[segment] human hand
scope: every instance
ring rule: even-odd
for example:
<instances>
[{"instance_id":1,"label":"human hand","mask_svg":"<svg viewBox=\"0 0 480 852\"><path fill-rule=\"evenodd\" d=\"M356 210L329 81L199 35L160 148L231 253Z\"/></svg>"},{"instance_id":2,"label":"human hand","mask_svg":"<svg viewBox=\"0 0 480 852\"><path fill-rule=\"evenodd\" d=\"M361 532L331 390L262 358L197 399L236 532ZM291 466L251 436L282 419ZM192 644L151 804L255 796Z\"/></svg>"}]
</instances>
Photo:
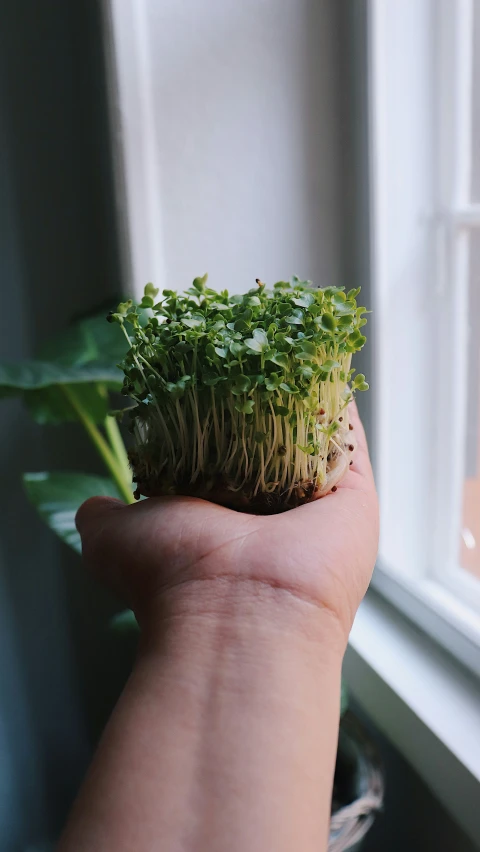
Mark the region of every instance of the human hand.
<instances>
[{"instance_id":1,"label":"human hand","mask_svg":"<svg viewBox=\"0 0 480 852\"><path fill-rule=\"evenodd\" d=\"M336 491L321 499L279 515L261 516L243 514L200 499L187 497L151 498L130 506L112 498L98 497L86 501L78 512L77 523L82 539L84 556L96 575L132 607L142 626L172 590L189 589L203 580L230 580L247 589L267 587L312 603L336 618L346 642L356 611L368 585L376 557L378 538L378 509L374 481L364 432L354 402L349 407L358 445L352 465Z\"/></svg>"}]
</instances>

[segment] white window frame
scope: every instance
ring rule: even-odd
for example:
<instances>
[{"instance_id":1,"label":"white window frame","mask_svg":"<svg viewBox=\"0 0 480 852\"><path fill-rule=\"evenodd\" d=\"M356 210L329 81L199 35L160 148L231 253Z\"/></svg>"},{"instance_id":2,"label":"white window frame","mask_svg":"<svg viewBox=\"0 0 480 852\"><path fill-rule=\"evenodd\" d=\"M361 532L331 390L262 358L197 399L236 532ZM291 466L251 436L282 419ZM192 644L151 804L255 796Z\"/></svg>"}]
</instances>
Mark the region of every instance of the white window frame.
<instances>
[{"instance_id":1,"label":"white window frame","mask_svg":"<svg viewBox=\"0 0 480 852\"><path fill-rule=\"evenodd\" d=\"M443 71L441 86L443 94L439 119L440 137L443 141L440 166L441 208L440 237L444 255L440 260L440 269L447 272L439 282L441 309L439 335L449 343L443 350L442 374L449 377L436 389L441 400L437 449L437 464L441 461L442 447L458 445L460 453L451 471L452 484L445 478L439 483L437 517L445 516L445 524L440 524L436 538L438 548L434 562L438 579L467 604L472 600L480 613L480 584L458 565L458 553L462 516L466 439L466 401L468 390L468 336L469 238L474 231L480 229L480 204L473 203L471 195L472 149L472 113L473 27L474 0L461 0L454 4L444 0L440 16L440 66ZM448 416L449 405L459 414L454 420ZM446 399L446 387L452 387L454 396ZM448 503L442 502L442 492L450 496ZM452 375L453 365L458 378ZM443 559L445 567L439 570Z\"/></svg>"},{"instance_id":2,"label":"white window frame","mask_svg":"<svg viewBox=\"0 0 480 852\"><path fill-rule=\"evenodd\" d=\"M458 372L465 377L467 361L468 237L472 230L480 228L480 205L470 200L471 140L471 89L473 0L372 0L369 9L369 51L370 149L373 305L375 312L374 439L380 497L384 510L384 541L373 585L480 677L480 584L458 566L458 551L464 470L463 457L445 463L444 447L464 448L467 381L457 381ZM419 312L410 321L412 337L407 340L409 316L398 300L405 292ZM398 459L385 442L403 441ZM414 417L415 445L404 452ZM436 502L429 500L428 481L436 482ZM391 493L394 480L404 482L404 493ZM413 533L408 541L401 526L403 517ZM397 327L403 320L405 335L403 346ZM407 406L404 418L400 404ZM461 416L451 417L452 409Z\"/></svg>"}]
</instances>

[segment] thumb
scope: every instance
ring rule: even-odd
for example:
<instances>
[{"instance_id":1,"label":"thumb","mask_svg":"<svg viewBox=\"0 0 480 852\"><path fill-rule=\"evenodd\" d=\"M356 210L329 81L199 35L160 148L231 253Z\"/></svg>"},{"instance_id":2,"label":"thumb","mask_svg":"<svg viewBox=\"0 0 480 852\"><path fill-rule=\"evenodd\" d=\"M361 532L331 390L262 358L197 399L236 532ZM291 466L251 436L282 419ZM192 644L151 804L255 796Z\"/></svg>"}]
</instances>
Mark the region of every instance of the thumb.
<instances>
[{"instance_id":1,"label":"thumb","mask_svg":"<svg viewBox=\"0 0 480 852\"><path fill-rule=\"evenodd\" d=\"M125 508L125 504L121 500L114 498L102 496L95 496L86 500L79 508L76 514L75 521L77 529L82 539L87 538L99 528L112 511Z\"/></svg>"}]
</instances>

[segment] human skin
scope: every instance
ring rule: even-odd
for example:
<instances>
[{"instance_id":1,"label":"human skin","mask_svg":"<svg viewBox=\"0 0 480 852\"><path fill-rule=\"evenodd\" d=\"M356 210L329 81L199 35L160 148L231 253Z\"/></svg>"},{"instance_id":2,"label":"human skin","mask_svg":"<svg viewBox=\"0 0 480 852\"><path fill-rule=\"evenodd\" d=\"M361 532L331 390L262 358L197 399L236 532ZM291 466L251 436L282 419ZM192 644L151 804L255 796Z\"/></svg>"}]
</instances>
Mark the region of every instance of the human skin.
<instances>
[{"instance_id":1,"label":"human skin","mask_svg":"<svg viewBox=\"0 0 480 852\"><path fill-rule=\"evenodd\" d=\"M366 441L355 407L350 409L358 445L351 468L335 493L283 514L268 517L243 514L194 498L154 498L129 506L107 498L92 498L80 509L77 521L86 562L97 577L134 609L141 628L140 650L133 672L107 726L60 843L59 852L150 852L158 849L167 852L319 852L326 849L339 719L341 664L354 616L368 585L376 555L378 539L378 506Z\"/></svg>"}]
</instances>

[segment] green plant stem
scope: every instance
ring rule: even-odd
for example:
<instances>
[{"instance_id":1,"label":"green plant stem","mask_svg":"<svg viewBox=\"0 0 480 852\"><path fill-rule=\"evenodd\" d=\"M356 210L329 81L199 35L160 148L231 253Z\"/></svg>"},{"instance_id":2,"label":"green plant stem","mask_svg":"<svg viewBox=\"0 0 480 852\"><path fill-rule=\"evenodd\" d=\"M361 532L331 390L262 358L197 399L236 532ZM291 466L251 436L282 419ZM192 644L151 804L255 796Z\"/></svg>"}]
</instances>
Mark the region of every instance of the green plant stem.
<instances>
[{"instance_id":1,"label":"green plant stem","mask_svg":"<svg viewBox=\"0 0 480 852\"><path fill-rule=\"evenodd\" d=\"M125 481L130 483L131 477L129 461L125 446L117 420L114 416L108 415L104 421L104 428L112 450L122 469ZM108 389L102 384L98 385L99 390L108 403Z\"/></svg>"},{"instance_id":2,"label":"green plant stem","mask_svg":"<svg viewBox=\"0 0 480 852\"><path fill-rule=\"evenodd\" d=\"M124 442L120 430L119 426L115 417L108 414L104 422L104 427L111 447L121 467L124 474L124 479L129 480L130 476L130 469L128 457Z\"/></svg>"},{"instance_id":3,"label":"green plant stem","mask_svg":"<svg viewBox=\"0 0 480 852\"><path fill-rule=\"evenodd\" d=\"M121 495L126 502L130 504L134 502L134 497L121 465L119 461L96 425L79 400L72 388L64 384L62 388L67 398L74 409L100 455L111 474L118 488Z\"/></svg>"}]
</instances>

